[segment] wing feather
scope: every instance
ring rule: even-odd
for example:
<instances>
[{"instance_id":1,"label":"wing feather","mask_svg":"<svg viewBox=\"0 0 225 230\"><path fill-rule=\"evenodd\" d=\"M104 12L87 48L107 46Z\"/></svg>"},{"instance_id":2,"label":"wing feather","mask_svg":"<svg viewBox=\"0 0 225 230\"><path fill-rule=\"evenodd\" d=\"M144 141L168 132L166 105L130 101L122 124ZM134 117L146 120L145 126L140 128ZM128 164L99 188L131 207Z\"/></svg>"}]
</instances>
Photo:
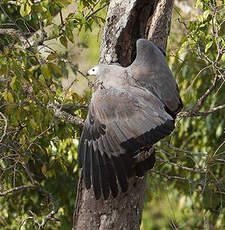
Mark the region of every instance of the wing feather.
<instances>
[{"instance_id":1,"label":"wing feather","mask_svg":"<svg viewBox=\"0 0 225 230\"><path fill-rule=\"evenodd\" d=\"M107 155L103 155L105 156L103 158L105 162L104 163L105 167L106 177L110 186L110 189L113 197L116 197L118 193L118 188L117 181L114 169L113 170L112 162Z\"/></svg>"},{"instance_id":2,"label":"wing feather","mask_svg":"<svg viewBox=\"0 0 225 230\"><path fill-rule=\"evenodd\" d=\"M124 172L124 167L122 163L119 158L120 157L116 157L112 156L111 158L112 158L113 163L119 184L121 188L122 192L126 192L128 189L128 184L125 171Z\"/></svg>"},{"instance_id":3,"label":"wing feather","mask_svg":"<svg viewBox=\"0 0 225 230\"><path fill-rule=\"evenodd\" d=\"M176 115L183 107L182 101L179 95L179 90L177 84L162 52L154 43L145 39L139 39L136 44L137 48L137 54L136 58L132 64L127 67L128 72L134 77L141 86L147 89L156 95L166 106L169 113L175 118Z\"/></svg>"},{"instance_id":4,"label":"wing feather","mask_svg":"<svg viewBox=\"0 0 225 230\"><path fill-rule=\"evenodd\" d=\"M90 106L88 115L81 138L78 151L80 167L83 167L85 184L86 188L90 188L92 183L96 199L100 198L102 192L105 199L108 199L110 192L114 198L118 193L118 184L123 192L128 191L128 177L134 175L134 157L141 149L149 149L155 143L164 137L170 134L174 128L174 122L172 117L165 111L165 107L159 99L146 90L129 87L129 91L114 88L106 89L98 89L94 94ZM139 175L143 172L140 168ZM142 168L147 168L144 164ZM153 166L152 160L149 160Z\"/></svg>"},{"instance_id":5,"label":"wing feather","mask_svg":"<svg viewBox=\"0 0 225 230\"><path fill-rule=\"evenodd\" d=\"M92 145L88 148L87 145L88 145L86 141L85 142L86 148L86 152L84 152L84 165L83 163L84 171L83 169L84 175L84 179L86 188L89 189L91 186L90 174L91 162L90 160L92 153L93 150Z\"/></svg>"},{"instance_id":6,"label":"wing feather","mask_svg":"<svg viewBox=\"0 0 225 230\"><path fill-rule=\"evenodd\" d=\"M98 155L97 150L95 151L93 151L89 154L91 154L91 172L93 187L94 192L96 199L99 199L101 197L101 193L100 176L100 167L98 159Z\"/></svg>"},{"instance_id":7,"label":"wing feather","mask_svg":"<svg viewBox=\"0 0 225 230\"><path fill-rule=\"evenodd\" d=\"M110 180L108 173L108 170L105 164L104 163L103 158L101 154L98 155L100 169L101 179L101 186L104 198L104 199L108 199L110 192L109 180Z\"/></svg>"}]
</instances>

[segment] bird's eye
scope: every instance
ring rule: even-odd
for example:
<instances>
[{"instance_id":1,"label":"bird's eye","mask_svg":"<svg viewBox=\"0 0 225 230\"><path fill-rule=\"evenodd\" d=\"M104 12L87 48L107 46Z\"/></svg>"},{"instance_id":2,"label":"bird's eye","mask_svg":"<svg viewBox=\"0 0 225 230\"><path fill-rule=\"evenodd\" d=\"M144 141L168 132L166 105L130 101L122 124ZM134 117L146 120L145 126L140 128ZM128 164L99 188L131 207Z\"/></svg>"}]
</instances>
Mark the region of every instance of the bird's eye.
<instances>
[{"instance_id":1,"label":"bird's eye","mask_svg":"<svg viewBox=\"0 0 225 230\"><path fill-rule=\"evenodd\" d=\"M96 70L92 69L93 72Z\"/></svg>"}]
</instances>

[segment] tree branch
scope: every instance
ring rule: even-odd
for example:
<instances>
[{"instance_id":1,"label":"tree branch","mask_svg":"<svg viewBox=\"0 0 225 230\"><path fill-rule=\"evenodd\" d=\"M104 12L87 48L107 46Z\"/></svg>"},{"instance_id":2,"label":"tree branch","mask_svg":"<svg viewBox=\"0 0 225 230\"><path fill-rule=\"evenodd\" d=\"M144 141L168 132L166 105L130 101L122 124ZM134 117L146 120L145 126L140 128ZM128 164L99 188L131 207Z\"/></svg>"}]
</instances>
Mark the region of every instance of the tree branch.
<instances>
[{"instance_id":1,"label":"tree branch","mask_svg":"<svg viewBox=\"0 0 225 230\"><path fill-rule=\"evenodd\" d=\"M207 111L200 112L196 112L192 109L185 111L181 111L177 116L178 118L193 117L203 116L207 116L211 114L221 110L224 109L225 109L225 105L219 105L221 106L214 107L214 108Z\"/></svg>"},{"instance_id":2,"label":"tree branch","mask_svg":"<svg viewBox=\"0 0 225 230\"><path fill-rule=\"evenodd\" d=\"M10 4L19 6L21 4L17 1L9 1L5 2L0 2L0 5L3 5Z\"/></svg>"},{"instance_id":3,"label":"tree branch","mask_svg":"<svg viewBox=\"0 0 225 230\"><path fill-rule=\"evenodd\" d=\"M199 180L192 180L189 178L188 178L177 176L172 175L172 176L161 172L154 169L153 170L152 168L151 173L154 173L164 177L168 179L169 180L180 180L185 182L186 181L190 184L195 184L202 185L201 181Z\"/></svg>"},{"instance_id":4,"label":"tree branch","mask_svg":"<svg viewBox=\"0 0 225 230\"><path fill-rule=\"evenodd\" d=\"M27 42L26 37L25 39L25 34L19 31L20 30L10 29L0 29L0 34L5 35L7 35L15 37L21 41L21 42L26 44Z\"/></svg>"},{"instance_id":5,"label":"tree branch","mask_svg":"<svg viewBox=\"0 0 225 230\"><path fill-rule=\"evenodd\" d=\"M204 171L200 169L196 168L191 168L180 165L173 162L171 162L167 160L165 160L157 156L156 155L156 159L161 162L177 167L187 171L201 173L201 174L205 172Z\"/></svg>"},{"instance_id":6,"label":"tree branch","mask_svg":"<svg viewBox=\"0 0 225 230\"><path fill-rule=\"evenodd\" d=\"M217 76L215 76L213 80L213 82L209 89L207 89L203 96L199 99L198 100L196 104L194 106L192 110L196 112L200 110L200 109L203 105L204 102L213 90L215 89L216 85L216 84L218 80Z\"/></svg>"},{"instance_id":7,"label":"tree branch","mask_svg":"<svg viewBox=\"0 0 225 230\"><path fill-rule=\"evenodd\" d=\"M101 7L94 11L90 14L88 13L86 17L85 17L87 21L91 16L92 16L98 12L103 9L111 3L109 2L107 3L106 3ZM97 6L98 1L96 4ZM94 7L95 7L95 6L94 5Z\"/></svg>"},{"instance_id":8,"label":"tree branch","mask_svg":"<svg viewBox=\"0 0 225 230\"><path fill-rule=\"evenodd\" d=\"M25 190L25 189L29 189L29 188L33 189L37 189L37 185L23 185L21 186L15 187L11 189L1 192L0 191L0 196L5 196L11 194L9 193L13 193Z\"/></svg>"},{"instance_id":9,"label":"tree branch","mask_svg":"<svg viewBox=\"0 0 225 230\"><path fill-rule=\"evenodd\" d=\"M76 115L72 115L66 112L61 110L61 108L55 104L51 103L49 103L47 107L48 108L53 110L54 114L54 116L62 120L64 120L69 123L76 124L74 125L79 125L79 126L84 124L84 120L75 116Z\"/></svg>"}]
</instances>

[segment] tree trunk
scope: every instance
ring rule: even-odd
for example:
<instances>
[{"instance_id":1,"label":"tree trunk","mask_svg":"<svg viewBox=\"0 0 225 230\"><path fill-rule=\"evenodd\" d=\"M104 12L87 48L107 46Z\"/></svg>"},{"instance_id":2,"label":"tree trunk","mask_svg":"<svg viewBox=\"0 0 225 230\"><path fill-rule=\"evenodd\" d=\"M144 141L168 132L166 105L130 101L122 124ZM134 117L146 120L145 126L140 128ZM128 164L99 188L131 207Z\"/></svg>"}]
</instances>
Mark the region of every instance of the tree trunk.
<instances>
[{"instance_id":1,"label":"tree trunk","mask_svg":"<svg viewBox=\"0 0 225 230\"><path fill-rule=\"evenodd\" d=\"M173 4L173 0L111 0L109 7L105 26L102 38L100 58L100 63L119 63L123 66L128 66L134 60L136 53L136 47L135 43L138 38L147 38L153 41L165 52L170 26ZM96 201L92 189L86 191L82 177L80 180L77 197L76 206L73 219L73 230L136 230L140 229L145 192L146 176L142 178L133 177L129 181L129 189L127 193L121 193L114 199L110 198L107 200L101 199Z\"/></svg>"}]
</instances>

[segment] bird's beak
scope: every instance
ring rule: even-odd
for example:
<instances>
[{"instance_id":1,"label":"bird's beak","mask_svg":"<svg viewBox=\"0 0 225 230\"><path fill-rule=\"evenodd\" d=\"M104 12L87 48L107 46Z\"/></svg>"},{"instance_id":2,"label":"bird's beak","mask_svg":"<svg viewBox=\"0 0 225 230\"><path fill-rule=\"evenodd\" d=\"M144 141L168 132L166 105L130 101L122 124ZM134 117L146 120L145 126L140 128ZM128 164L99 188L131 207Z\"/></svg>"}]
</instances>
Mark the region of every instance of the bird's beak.
<instances>
[{"instance_id":1,"label":"bird's beak","mask_svg":"<svg viewBox=\"0 0 225 230\"><path fill-rule=\"evenodd\" d=\"M90 73L90 69L86 74L86 76L90 76L91 74Z\"/></svg>"}]
</instances>

